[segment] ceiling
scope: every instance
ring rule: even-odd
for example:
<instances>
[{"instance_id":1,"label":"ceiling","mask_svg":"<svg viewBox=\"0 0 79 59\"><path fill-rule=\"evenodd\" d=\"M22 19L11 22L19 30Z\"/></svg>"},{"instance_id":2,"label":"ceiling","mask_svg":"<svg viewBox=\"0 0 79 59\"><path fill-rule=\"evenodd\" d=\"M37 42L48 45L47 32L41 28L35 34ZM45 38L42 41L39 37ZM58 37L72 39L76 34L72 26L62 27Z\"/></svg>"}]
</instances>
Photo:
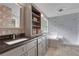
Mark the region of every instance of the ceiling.
<instances>
[{"instance_id":1,"label":"ceiling","mask_svg":"<svg viewBox=\"0 0 79 59\"><path fill-rule=\"evenodd\" d=\"M52 17L64 15L66 14L77 13L79 12L79 3L37 3L36 6L37 4L37 8L38 6L40 10L48 17ZM60 9L63 9L63 11L59 12Z\"/></svg>"}]
</instances>

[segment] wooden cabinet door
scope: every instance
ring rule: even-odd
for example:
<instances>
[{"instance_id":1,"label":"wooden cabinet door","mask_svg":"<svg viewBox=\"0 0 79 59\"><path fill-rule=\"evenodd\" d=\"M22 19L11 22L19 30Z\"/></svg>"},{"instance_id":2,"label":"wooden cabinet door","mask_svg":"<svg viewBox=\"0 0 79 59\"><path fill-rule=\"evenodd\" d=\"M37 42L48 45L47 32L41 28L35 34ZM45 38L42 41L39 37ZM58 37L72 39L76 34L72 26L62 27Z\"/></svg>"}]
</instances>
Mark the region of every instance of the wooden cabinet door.
<instances>
[{"instance_id":1,"label":"wooden cabinet door","mask_svg":"<svg viewBox=\"0 0 79 59\"><path fill-rule=\"evenodd\" d=\"M43 50L42 54L43 53L44 56L46 53L46 42L47 41L43 40L43 45L42 46Z\"/></svg>"},{"instance_id":2,"label":"wooden cabinet door","mask_svg":"<svg viewBox=\"0 0 79 59\"><path fill-rule=\"evenodd\" d=\"M45 52L45 41L43 36L42 36L38 38L38 56L43 56Z\"/></svg>"},{"instance_id":3,"label":"wooden cabinet door","mask_svg":"<svg viewBox=\"0 0 79 59\"><path fill-rule=\"evenodd\" d=\"M34 47L28 51L28 56L37 56L37 49L38 48Z\"/></svg>"},{"instance_id":4,"label":"wooden cabinet door","mask_svg":"<svg viewBox=\"0 0 79 59\"><path fill-rule=\"evenodd\" d=\"M38 56L42 56L46 54L48 46L48 42L46 36L42 36L41 38L40 36L41 41L42 42L38 43ZM39 41L39 40L38 39L38 41Z\"/></svg>"},{"instance_id":5,"label":"wooden cabinet door","mask_svg":"<svg viewBox=\"0 0 79 59\"><path fill-rule=\"evenodd\" d=\"M36 46L37 46L37 42L36 39L28 43L27 44L27 51Z\"/></svg>"},{"instance_id":6,"label":"wooden cabinet door","mask_svg":"<svg viewBox=\"0 0 79 59\"><path fill-rule=\"evenodd\" d=\"M47 36L45 37L46 41L46 53L48 49L48 40Z\"/></svg>"},{"instance_id":7,"label":"wooden cabinet door","mask_svg":"<svg viewBox=\"0 0 79 59\"><path fill-rule=\"evenodd\" d=\"M16 48L15 48L2 54L1 56L19 56L23 54L23 46L21 46Z\"/></svg>"},{"instance_id":8,"label":"wooden cabinet door","mask_svg":"<svg viewBox=\"0 0 79 59\"><path fill-rule=\"evenodd\" d=\"M47 40L45 36L43 36L43 42L42 40L43 46L43 55L45 55L47 51Z\"/></svg>"},{"instance_id":9,"label":"wooden cabinet door","mask_svg":"<svg viewBox=\"0 0 79 59\"><path fill-rule=\"evenodd\" d=\"M42 56L43 54L43 46L41 42L39 45L38 43L38 56Z\"/></svg>"}]
</instances>

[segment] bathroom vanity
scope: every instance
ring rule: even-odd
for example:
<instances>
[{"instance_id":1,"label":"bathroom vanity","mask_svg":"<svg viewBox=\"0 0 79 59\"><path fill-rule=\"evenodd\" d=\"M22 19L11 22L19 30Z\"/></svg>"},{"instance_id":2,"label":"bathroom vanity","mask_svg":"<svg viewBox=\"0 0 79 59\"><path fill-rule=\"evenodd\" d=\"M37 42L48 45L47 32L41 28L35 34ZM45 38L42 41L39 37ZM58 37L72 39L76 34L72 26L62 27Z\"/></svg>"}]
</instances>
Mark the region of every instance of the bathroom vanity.
<instances>
[{"instance_id":1,"label":"bathroom vanity","mask_svg":"<svg viewBox=\"0 0 79 59\"><path fill-rule=\"evenodd\" d=\"M2 41L3 43L0 43L0 55L3 56L42 56L46 54L48 46L46 45L48 45L47 41L48 43L47 36L45 35L41 35L41 36L33 38L19 38L14 40L24 39L28 39L21 42L13 44L9 45L11 44L8 44L4 43L6 41ZM9 40L8 39L8 41L9 41ZM2 47L1 48L1 46L2 46Z\"/></svg>"},{"instance_id":2,"label":"bathroom vanity","mask_svg":"<svg viewBox=\"0 0 79 59\"><path fill-rule=\"evenodd\" d=\"M45 23L48 21L45 22L40 20L42 20L46 19L41 17L41 13L39 9L34 6L36 5L30 4L5 4L5 3L1 5L0 6L4 6L5 8L2 8L6 10L6 8L8 8L10 9L9 14L10 12L10 16L5 19L9 18L8 21L5 22L8 24L4 24L3 22L2 28L0 25L0 29L3 29L1 30L5 29L3 32L2 30L2 34L4 34L0 36L0 56L42 56L46 54L48 46L47 30L47 25L49 24ZM4 13L5 15L2 16L6 16L6 14ZM17 28L17 32L15 31ZM18 9L17 10L17 11L14 10ZM6 31L5 31L6 29L8 30ZM5 7L6 5L7 7ZM4 19L3 17L2 19ZM22 33L24 34L21 34Z\"/></svg>"}]
</instances>

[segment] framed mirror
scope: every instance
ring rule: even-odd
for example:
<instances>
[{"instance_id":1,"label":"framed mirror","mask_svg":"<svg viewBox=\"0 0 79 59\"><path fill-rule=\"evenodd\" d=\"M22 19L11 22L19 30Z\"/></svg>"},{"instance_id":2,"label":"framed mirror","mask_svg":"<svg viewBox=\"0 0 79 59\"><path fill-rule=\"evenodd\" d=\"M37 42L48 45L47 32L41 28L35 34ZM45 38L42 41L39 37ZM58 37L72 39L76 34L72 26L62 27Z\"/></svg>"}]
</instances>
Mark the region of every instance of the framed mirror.
<instances>
[{"instance_id":1,"label":"framed mirror","mask_svg":"<svg viewBox=\"0 0 79 59\"><path fill-rule=\"evenodd\" d=\"M0 6L0 28L20 28L20 22L21 16L20 18L21 12L21 10L22 6L18 4L12 3L1 3Z\"/></svg>"}]
</instances>

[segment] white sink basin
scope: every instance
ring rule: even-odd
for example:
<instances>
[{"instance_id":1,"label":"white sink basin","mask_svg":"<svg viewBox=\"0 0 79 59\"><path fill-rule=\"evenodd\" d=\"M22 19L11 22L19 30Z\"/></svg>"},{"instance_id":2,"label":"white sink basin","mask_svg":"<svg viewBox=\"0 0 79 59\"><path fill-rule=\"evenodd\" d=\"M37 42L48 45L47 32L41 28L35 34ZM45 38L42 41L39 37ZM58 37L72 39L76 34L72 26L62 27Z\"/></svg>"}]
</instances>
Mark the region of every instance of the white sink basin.
<instances>
[{"instance_id":1,"label":"white sink basin","mask_svg":"<svg viewBox=\"0 0 79 59\"><path fill-rule=\"evenodd\" d=\"M19 39L6 42L5 43L9 45L11 45L24 41L29 39L27 38L22 38L24 39Z\"/></svg>"}]
</instances>

